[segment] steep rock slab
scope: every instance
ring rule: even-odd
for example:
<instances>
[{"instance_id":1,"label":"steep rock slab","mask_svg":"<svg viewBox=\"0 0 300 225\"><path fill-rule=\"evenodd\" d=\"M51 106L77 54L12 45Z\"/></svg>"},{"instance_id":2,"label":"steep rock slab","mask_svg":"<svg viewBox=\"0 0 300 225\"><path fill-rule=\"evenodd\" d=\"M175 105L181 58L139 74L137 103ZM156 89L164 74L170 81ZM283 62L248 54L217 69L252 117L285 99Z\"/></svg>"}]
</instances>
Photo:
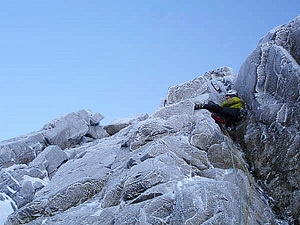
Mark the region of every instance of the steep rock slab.
<instances>
[{"instance_id":1,"label":"steep rock slab","mask_svg":"<svg viewBox=\"0 0 300 225\"><path fill-rule=\"evenodd\" d=\"M257 47L242 65L235 86L253 114L245 131L244 142L245 150L248 160L253 163L253 169L257 178L261 180L262 184L267 190L268 194L274 199L274 209L284 217L291 217L290 220L295 222L295 224L300 224L300 166L299 162L300 158L300 89L300 15L297 18L286 24L275 28L264 37L260 41Z\"/></svg>"}]
</instances>

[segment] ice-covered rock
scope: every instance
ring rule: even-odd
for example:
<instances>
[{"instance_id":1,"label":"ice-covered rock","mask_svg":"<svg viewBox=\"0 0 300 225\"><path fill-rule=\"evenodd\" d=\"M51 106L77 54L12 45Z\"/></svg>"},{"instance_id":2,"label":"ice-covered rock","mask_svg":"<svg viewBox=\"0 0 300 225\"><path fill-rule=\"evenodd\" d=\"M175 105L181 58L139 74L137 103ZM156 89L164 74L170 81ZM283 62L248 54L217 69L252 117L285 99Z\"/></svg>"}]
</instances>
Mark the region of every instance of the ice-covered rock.
<instances>
[{"instance_id":1,"label":"ice-covered rock","mask_svg":"<svg viewBox=\"0 0 300 225\"><path fill-rule=\"evenodd\" d=\"M166 99L162 100L159 109L150 115L144 114L128 118L117 119L103 127L98 123L103 118L101 114L83 110L60 117L45 125L43 129L24 136L0 143L0 206L11 204L2 214L14 212L8 216L6 224L189 224L275 224L286 225L290 223L299 224L299 148L300 144L299 123L299 76L299 43L300 17L287 24L277 28L261 39L258 46L245 62L237 76L231 68L223 67L207 72L203 75L185 83L170 87ZM216 124L207 110L194 110L194 104L212 101L221 103L227 90L236 87L249 110L248 118L238 126L231 136ZM279 221L278 216L287 219Z\"/></svg>"},{"instance_id":2,"label":"ice-covered rock","mask_svg":"<svg viewBox=\"0 0 300 225\"><path fill-rule=\"evenodd\" d=\"M104 128L108 134L112 135L119 132L119 131L135 122L140 121L142 121L148 118L148 114L140 114L142 115L137 115L130 118L119 118L112 121L106 125L105 124Z\"/></svg>"},{"instance_id":3,"label":"ice-covered rock","mask_svg":"<svg viewBox=\"0 0 300 225\"><path fill-rule=\"evenodd\" d=\"M43 152L42 152L30 163L29 164L30 167L35 167L40 169L46 171L49 177L68 159L66 153L61 150L62 149L57 146L53 145L54 146L49 146L45 148Z\"/></svg>"},{"instance_id":4,"label":"ice-covered rock","mask_svg":"<svg viewBox=\"0 0 300 225\"><path fill-rule=\"evenodd\" d=\"M96 126L99 124L100 120L104 118L101 114L91 114L91 112L83 110L79 110L81 111L74 112L61 117L54 120L45 125L42 132L46 142L50 145L57 145L63 149L73 146L81 142L83 136L93 136L90 127L92 126Z\"/></svg>"},{"instance_id":5,"label":"ice-covered rock","mask_svg":"<svg viewBox=\"0 0 300 225\"><path fill-rule=\"evenodd\" d=\"M16 211L8 217L6 224L113 224L257 224L269 223L276 224L276 218L261 189L249 173L240 148L227 136L223 134L220 128L213 120L207 110L194 111L194 102L213 100L220 102L226 91L231 87L236 76L230 68L222 67L186 83L170 87L165 105L149 116L145 114L126 119L117 119L103 128L109 136L105 135L86 143L79 140L87 134L86 123L88 117L86 112L73 113L66 117L55 120L46 126L52 129L57 128L60 135L53 130L46 137L51 146L46 147L26 165L13 171L8 168L3 171L2 175L6 180L0 188L7 196L14 196L7 188L14 189L17 196L21 191L25 173L27 180L30 175L32 180L42 181L38 189L30 188L35 195L29 195L27 203L18 205ZM28 173L29 169L36 170L36 174ZM71 124L70 132L66 127ZM14 174L19 174L14 180ZM79 120L75 126L75 119Z\"/></svg>"},{"instance_id":6,"label":"ice-covered rock","mask_svg":"<svg viewBox=\"0 0 300 225\"><path fill-rule=\"evenodd\" d=\"M297 18L286 24L276 27L260 40L257 47L250 56L246 59L241 68L235 86L238 91L249 107L251 114L251 118L244 130L244 135L241 141L245 149L244 150L255 174L267 192L274 200L274 209L284 217L291 217L291 220L295 220L295 224L300 224L300 164L299 166L300 156L299 152L300 146L300 38L300 14Z\"/></svg>"},{"instance_id":7,"label":"ice-covered rock","mask_svg":"<svg viewBox=\"0 0 300 225\"><path fill-rule=\"evenodd\" d=\"M0 168L7 167L17 164L27 164L33 160L41 152L49 145L56 145L63 149L71 147L101 138L109 136L102 126L98 123L105 117L98 113L92 113L86 110L81 110L60 117L48 123L39 131L33 132L24 136L5 141L0 142Z\"/></svg>"}]
</instances>

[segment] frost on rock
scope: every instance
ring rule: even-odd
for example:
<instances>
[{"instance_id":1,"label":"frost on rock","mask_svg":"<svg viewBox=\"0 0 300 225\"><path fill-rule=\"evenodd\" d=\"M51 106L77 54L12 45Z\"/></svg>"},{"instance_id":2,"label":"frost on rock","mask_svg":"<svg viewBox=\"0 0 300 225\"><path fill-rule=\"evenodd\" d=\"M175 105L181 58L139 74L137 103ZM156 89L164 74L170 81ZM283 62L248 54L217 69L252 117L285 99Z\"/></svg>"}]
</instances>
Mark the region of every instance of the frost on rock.
<instances>
[{"instance_id":1,"label":"frost on rock","mask_svg":"<svg viewBox=\"0 0 300 225\"><path fill-rule=\"evenodd\" d=\"M268 199L262 195L258 185L249 173L240 148L232 142L228 136L224 135L207 110L194 111L194 103L212 100L221 102L227 90L231 88L236 77L232 69L225 67L208 72L204 75L186 83L170 87L164 106L160 108L149 116L146 114L115 120L102 128L97 122L102 116L93 116L87 111L79 111L57 119L46 125L42 131L39 151L31 149L32 155L22 167L9 166L15 164L9 154L7 143L1 143L6 152L1 157L11 163L2 164L0 190L16 202L21 197L26 200L18 203L15 210L7 219L6 224L160 224L246 224L260 224L267 223L276 224L276 218L268 203ZM13 141L25 145L33 146L37 141L24 143L24 137ZM90 127L101 129L100 135L92 135ZM30 192L25 192L27 185L31 187ZM283 107L281 115L285 112Z\"/></svg>"},{"instance_id":2,"label":"frost on rock","mask_svg":"<svg viewBox=\"0 0 300 225\"><path fill-rule=\"evenodd\" d=\"M235 86L251 111L251 119L245 129L242 141L248 161L252 163L252 167L255 174L274 201L274 210L284 218L287 218L296 224L300 224L300 192L299 188L300 184L300 168L299 164L300 156L299 152L300 146L299 139L300 123L300 47L300 16L286 24L276 27L261 39L257 47L250 56L246 59L241 68ZM247 82L247 86L243 85Z\"/></svg>"},{"instance_id":3,"label":"frost on rock","mask_svg":"<svg viewBox=\"0 0 300 225\"><path fill-rule=\"evenodd\" d=\"M140 114L142 115L137 115L131 118L122 118L116 119L112 121L108 124L104 126L104 128L108 134L112 135L117 133L124 128L125 128L132 124L137 122L138 121L142 121L148 118L148 115L146 114Z\"/></svg>"},{"instance_id":4,"label":"frost on rock","mask_svg":"<svg viewBox=\"0 0 300 225\"><path fill-rule=\"evenodd\" d=\"M166 105L168 105L180 102L184 100L191 100L204 101L209 99L213 101L220 102L222 98L221 98L220 94L225 94L227 90L231 89L231 86L236 78L236 76L234 72L231 68L227 67L223 67L215 70L206 72L204 76L200 76L189 82L183 84L171 86L169 89L168 94L166 101Z\"/></svg>"},{"instance_id":5,"label":"frost on rock","mask_svg":"<svg viewBox=\"0 0 300 225\"><path fill-rule=\"evenodd\" d=\"M276 28L260 40L258 46L243 64L238 77L230 67L223 67L207 72L203 75L185 83L171 86L165 99L161 100L160 108L150 115L144 114L128 118L117 119L104 126L99 125L103 115L82 110L65 115L54 120L47 124L39 131L0 143L0 189L1 221L6 221L5 225L18 224L217 224L277 224L284 225L289 223L300 224L299 213L300 209L299 180L300 119L299 98L300 76L299 61L299 24L300 16L289 23ZM194 110L194 104L212 101L220 104L224 99L225 93L233 87L237 89L250 113L245 121L232 132L231 136L216 124L207 110Z\"/></svg>"}]
</instances>

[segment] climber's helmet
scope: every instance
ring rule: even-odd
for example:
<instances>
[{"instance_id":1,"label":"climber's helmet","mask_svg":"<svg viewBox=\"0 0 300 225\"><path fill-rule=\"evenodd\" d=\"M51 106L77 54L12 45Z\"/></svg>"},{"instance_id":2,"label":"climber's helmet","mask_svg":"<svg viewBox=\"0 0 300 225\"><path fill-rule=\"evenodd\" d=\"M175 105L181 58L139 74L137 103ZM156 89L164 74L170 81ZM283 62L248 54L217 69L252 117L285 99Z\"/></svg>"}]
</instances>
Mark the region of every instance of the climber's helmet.
<instances>
[{"instance_id":1,"label":"climber's helmet","mask_svg":"<svg viewBox=\"0 0 300 225\"><path fill-rule=\"evenodd\" d=\"M229 90L226 94L225 96L228 97L226 96L232 97L237 96L237 91L235 90Z\"/></svg>"}]
</instances>

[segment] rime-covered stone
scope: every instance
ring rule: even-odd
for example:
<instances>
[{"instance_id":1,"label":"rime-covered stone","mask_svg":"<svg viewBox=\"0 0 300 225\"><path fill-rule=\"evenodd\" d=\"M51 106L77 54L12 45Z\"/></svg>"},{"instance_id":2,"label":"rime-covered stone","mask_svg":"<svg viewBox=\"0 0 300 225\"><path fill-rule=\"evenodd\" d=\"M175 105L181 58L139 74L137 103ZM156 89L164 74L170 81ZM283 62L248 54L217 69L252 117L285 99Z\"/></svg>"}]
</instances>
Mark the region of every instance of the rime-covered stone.
<instances>
[{"instance_id":1,"label":"rime-covered stone","mask_svg":"<svg viewBox=\"0 0 300 225\"><path fill-rule=\"evenodd\" d=\"M0 183L1 201L9 199L12 203L14 212L7 217L6 225L17 224L215 224L272 224L285 225L291 222L299 225L299 148L300 144L299 121L299 16L288 24L278 27L261 39L258 46L242 66L238 77L230 67L222 67L207 72L203 75L185 83L170 87L167 95L158 109L150 115L144 114L127 118L117 119L102 127L99 122L103 118L101 114L83 110L71 113L47 123L42 130L24 136L0 143ZM220 103L224 100L226 91L234 87L238 90L248 109L248 116L230 135L211 118L211 113L206 110L194 110L194 103L204 103L211 100Z\"/></svg>"},{"instance_id":2,"label":"rime-covered stone","mask_svg":"<svg viewBox=\"0 0 300 225\"><path fill-rule=\"evenodd\" d=\"M269 195L273 198L276 211L283 217L292 217L296 224L300 224L300 164L299 166L300 156L299 152L300 146L300 123L300 56L300 16L286 24L276 27L260 40L258 46L242 65L235 86L241 96L245 101L250 110L252 116L244 130L244 135L241 139L248 160L251 164L257 179L260 180Z\"/></svg>"}]
</instances>

